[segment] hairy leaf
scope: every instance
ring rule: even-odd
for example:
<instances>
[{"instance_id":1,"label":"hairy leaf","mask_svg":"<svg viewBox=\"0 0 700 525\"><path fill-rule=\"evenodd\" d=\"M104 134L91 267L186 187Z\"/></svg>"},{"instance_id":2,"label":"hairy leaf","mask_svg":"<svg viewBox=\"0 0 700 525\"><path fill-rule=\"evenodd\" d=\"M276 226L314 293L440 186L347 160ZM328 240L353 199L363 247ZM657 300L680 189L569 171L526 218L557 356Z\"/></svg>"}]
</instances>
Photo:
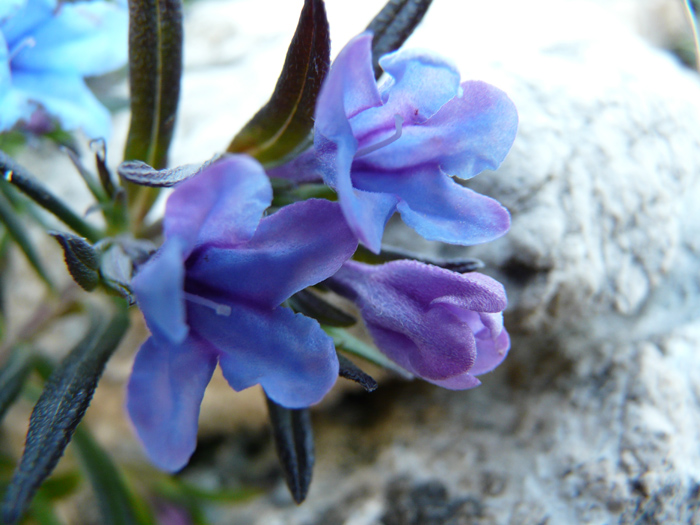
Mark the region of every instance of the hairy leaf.
<instances>
[{"instance_id":1,"label":"hairy leaf","mask_svg":"<svg viewBox=\"0 0 700 525\"><path fill-rule=\"evenodd\" d=\"M2 517L7 524L14 523L22 516L39 486L56 466L89 404L100 376L108 359L112 355L128 326L128 316L122 307L108 323L94 322L84 338L52 373L31 415L24 453L3 500Z\"/></svg>"},{"instance_id":2,"label":"hairy leaf","mask_svg":"<svg viewBox=\"0 0 700 525\"><path fill-rule=\"evenodd\" d=\"M313 118L317 96L330 65L330 45L328 24L323 0L305 0L296 31L288 50L283 69L270 100L246 125L236 136L226 150L233 153L247 153L265 164L280 163L284 158L310 144L308 140L313 126Z\"/></svg>"},{"instance_id":3,"label":"hairy leaf","mask_svg":"<svg viewBox=\"0 0 700 525\"><path fill-rule=\"evenodd\" d=\"M61 200L56 197L40 182L22 166L18 164L3 152L0 150L0 173L4 175L4 180L10 183L45 209L54 215L77 233L94 243L102 237L102 233L87 223Z\"/></svg>"},{"instance_id":4,"label":"hairy leaf","mask_svg":"<svg viewBox=\"0 0 700 525\"><path fill-rule=\"evenodd\" d=\"M53 284L35 247L29 236L29 232L18 214L4 194L0 190L0 222L4 225L7 232L24 254L30 264L37 274L50 288L54 288Z\"/></svg>"},{"instance_id":5,"label":"hairy leaf","mask_svg":"<svg viewBox=\"0 0 700 525\"><path fill-rule=\"evenodd\" d=\"M218 156L202 164L189 164L172 168L158 170L141 161L126 161L121 163L117 169L118 174L124 179L138 185L154 187L171 187L192 177L200 173L220 158Z\"/></svg>"},{"instance_id":6,"label":"hairy leaf","mask_svg":"<svg viewBox=\"0 0 700 525\"><path fill-rule=\"evenodd\" d=\"M313 435L309 409L288 409L267 398L267 404L277 452L286 482L294 500L298 504L305 500L311 480L314 462L314 452Z\"/></svg>"},{"instance_id":7,"label":"hairy leaf","mask_svg":"<svg viewBox=\"0 0 700 525\"><path fill-rule=\"evenodd\" d=\"M0 421L8 409L16 399L22 388L32 368L31 353L25 348L20 348L13 351L4 367L0 371Z\"/></svg>"},{"instance_id":8,"label":"hairy leaf","mask_svg":"<svg viewBox=\"0 0 700 525\"><path fill-rule=\"evenodd\" d=\"M413 32L422 19L433 0L389 0L382 10L377 14L367 28L374 33L372 53L375 75L378 79L383 71L378 63L380 57L399 48Z\"/></svg>"},{"instance_id":9,"label":"hairy leaf","mask_svg":"<svg viewBox=\"0 0 700 525\"><path fill-rule=\"evenodd\" d=\"M99 272L99 258L96 252L90 244L83 238L69 233L61 232L49 232L59 243L63 249L65 262L69 271L75 282L87 291L91 291L95 289L99 283L100 279Z\"/></svg>"},{"instance_id":10,"label":"hairy leaf","mask_svg":"<svg viewBox=\"0 0 700 525\"><path fill-rule=\"evenodd\" d=\"M130 89L131 97L131 122L124 155L125 159L143 161L157 168L163 168L167 163L167 153L173 133L179 97L182 66L182 0L130 0L129 54Z\"/></svg>"}]
</instances>

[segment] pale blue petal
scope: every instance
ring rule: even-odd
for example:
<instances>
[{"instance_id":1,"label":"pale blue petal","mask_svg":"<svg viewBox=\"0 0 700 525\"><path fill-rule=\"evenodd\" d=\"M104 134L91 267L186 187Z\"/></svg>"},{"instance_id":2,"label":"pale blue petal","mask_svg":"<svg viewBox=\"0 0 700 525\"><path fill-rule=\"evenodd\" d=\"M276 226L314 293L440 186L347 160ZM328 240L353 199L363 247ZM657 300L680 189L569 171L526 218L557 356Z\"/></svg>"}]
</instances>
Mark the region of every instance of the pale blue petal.
<instances>
[{"instance_id":1,"label":"pale blue petal","mask_svg":"<svg viewBox=\"0 0 700 525\"><path fill-rule=\"evenodd\" d=\"M362 33L350 41L341 51L334 61L319 93L315 115L315 131L334 141L339 136L344 136L349 129L348 120L360 112L368 108L382 105L374 76L371 60L371 51L372 35L368 33Z\"/></svg>"},{"instance_id":2,"label":"pale blue petal","mask_svg":"<svg viewBox=\"0 0 700 525\"><path fill-rule=\"evenodd\" d=\"M397 196L400 200L397 207L405 223L426 239L461 245L470 245L491 241L505 234L510 226L510 213L495 200L477 193L460 185L435 167L425 165L402 172L367 172L358 170L353 176L356 187L363 190Z\"/></svg>"},{"instance_id":3,"label":"pale blue petal","mask_svg":"<svg viewBox=\"0 0 700 525\"><path fill-rule=\"evenodd\" d=\"M0 34L3 30L3 22L7 19L15 14L28 0L2 0L0 3Z\"/></svg>"},{"instance_id":4,"label":"pale blue petal","mask_svg":"<svg viewBox=\"0 0 700 525\"><path fill-rule=\"evenodd\" d=\"M412 50L400 50L380 58L380 64L391 77L381 88L381 95L385 105L370 108L356 115L350 122L355 137L362 148L378 142L395 133L395 115L401 116L404 131L414 125L421 124L433 116L447 103L460 93L460 76L455 66L444 58L426 51Z\"/></svg>"},{"instance_id":5,"label":"pale blue petal","mask_svg":"<svg viewBox=\"0 0 700 525\"><path fill-rule=\"evenodd\" d=\"M505 158L511 147L517 131L518 115L514 105L504 92L484 82L470 81L462 84L463 93L445 104L435 115L422 124L404 126L401 138L379 150L359 159L367 170L390 171L416 167L425 164L433 165L450 175L468 179L486 169L496 169Z\"/></svg>"},{"instance_id":6,"label":"pale blue petal","mask_svg":"<svg viewBox=\"0 0 700 525\"><path fill-rule=\"evenodd\" d=\"M34 41L33 45L19 52L13 60L13 69L25 71L49 71L80 76L100 75L123 66L127 62L128 48L128 12L112 3L94 1L61 4L57 14L45 22L37 26L28 34Z\"/></svg>"},{"instance_id":7,"label":"pale blue petal","mask_svg":"<svg viewBox=\"0 0 700 525\"><path fill-rule=\"evenodd\" d=\"M190 304L188 310L191 327L220 351L220 363L224 376L234 390L239 391L260 383L270 399L287 408L303 408L319 402L335 383L338 375L339 366L333 341L320 327L316 321L283 307L267 310L258 310L233 304L231 314L227 316L218 315L210 308Z\"/></svg>"},{"instance_id":8,"label":"pale blue petal","mask_svg":"<svg viewBox=\"0 0 700 525\"><path fill-rule=\"evenodd\" d=\"M138 270L132 281L132 287L138 302L139 307L152 334L161 341L168 341L174 344L182 343L187 336L189 330L185 315L184 278L185 271L182 247L178 239L168 239L154 256Z\"/></svg>"},{"instance_id":9,"label":"pale blue petal","mask_svg":"<svg viewBox=\"0 0 700 525\"><path fill-rule=\"evenodd\" d=\"M44 72L38 73L12 71L13 90L17 91L17 96L40 105L52 116L58 120L63 129L70 130L82 128L87 136L93 138L108 138L111 133L111 120L109 112L96 98L81 78L71 75Z\"/></svg>"},{"instance_id":10,"label":"pale blue petal","mask_svg":"<svg viewBox=\"0 0 700 525\"><path fill-rule=\"evenodd\" d=\"M249 304L272 308L279 305L296 292L325 279L335 273L345 261L351 257L357 246L357 240L349 229L338 204L330 201L311 199L284 207L275 213L263 219L251 240L233 249L214 246L205 248L194 253L188 262L187 283L203 295L227 296L229 300L244 301Z\"/></svg>"},{"instance_id":11,"label":"pale blue petal","mask_svg":"<svg viewBox=\"0 0 700 525\"><path fill-rule=\"evenodd\" d=\"M185 466L195 449L200 408L205 389L211 378L217 362L217 355L206 342L193 335L180 345L161 344L151 337L143 344L136 357L127 388L127 411L150 460L161 469L174 472Z\"/></svg>"},{"instance_id":12,"label":"pale blue petal","mask_svg":"<svg viewBox=\"0 0 700 525\"><path fill-rule=\"evenodd\" d=\"M205 243L232 247L251 238L265 209L271 204L272 190L268 179L261 165L250 157L243 155L230 155L218 161L201 173L178 186L167 201L164 223L164 231L167 238L177 237L183 241L185 259L197 245Z\"/></svg>"},{"instance_id":13,"label":"pale blue petal","mask_svg":"<svg viewBox=\"0 0 700 525\"><path fill-rule=\"evenodd\" d=\"M30 37L33 30L50 20L54 15L57 4L56 0L27 0L23 2L17 2L14 0L10 0L10 4L5 9L9 17L0 23L0 30L4 35L10 49L23 41L26 37ZM1 0L4 3L8 0Z\"/></svg>"}]
</instances>

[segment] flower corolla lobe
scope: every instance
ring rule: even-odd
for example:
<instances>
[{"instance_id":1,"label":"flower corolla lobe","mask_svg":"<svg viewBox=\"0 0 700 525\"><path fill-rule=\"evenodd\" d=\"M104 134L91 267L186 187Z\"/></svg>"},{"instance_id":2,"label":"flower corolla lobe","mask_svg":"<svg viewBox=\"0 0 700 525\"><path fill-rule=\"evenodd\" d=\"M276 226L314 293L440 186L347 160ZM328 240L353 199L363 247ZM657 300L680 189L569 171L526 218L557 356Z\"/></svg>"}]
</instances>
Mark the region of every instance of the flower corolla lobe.
<instances>
[{"instance_id":1,"label":"flower corolla lobe","mask_svg":"<svg viewBox=\"0 0 700 525\"><path fill-rule=\"evenodd\" d=\"M318 98L315 116L314 148L286 166L271 171L271 175L300 179L319 176L338 193L340 204L351 228L361 242L375 252L379 251L384 227L390 216L397 210L406 223L427 239L456 244L467 245L490 241L504 234L510 226L510 214L498 202L459 185L451 177L467 179L486 169L496 169L504 159L514 141L518 119L514 105L502 91L481 81L460 81L459 73L450 61L427 51L399 50L382 57L379 62L387 74L385 81L377 87L371 63L371 33L363 33L355 38L339 53L330 70ZM391 140L398 132L401 121L400 138Z\"/></svg>"},{"instance_id":2,"label":"flower corolla lobe","mask_svg":"<svg viewBox=\"0 0 700 525\"><path fill-rule=\"evenodd\" d=\"M338 375L338 362L333 343L317 322L280 305L291 295L332 275L352 254L358 245L335 202L310 200L287 206L261 219L272 199L272 189L261 165L247 156L228 156L177 187L168 200L164 222L165 241L155 256L139 269L131 284L151 334L137 355L128 388L127 409L151 460L164 470L177 470L187 462L196 444L197 419L203 395L217 362L230 386L238 391L260 383L269 398L288 408L302 408L318 402L333 385Z\"/></svg>"}]
</instances>

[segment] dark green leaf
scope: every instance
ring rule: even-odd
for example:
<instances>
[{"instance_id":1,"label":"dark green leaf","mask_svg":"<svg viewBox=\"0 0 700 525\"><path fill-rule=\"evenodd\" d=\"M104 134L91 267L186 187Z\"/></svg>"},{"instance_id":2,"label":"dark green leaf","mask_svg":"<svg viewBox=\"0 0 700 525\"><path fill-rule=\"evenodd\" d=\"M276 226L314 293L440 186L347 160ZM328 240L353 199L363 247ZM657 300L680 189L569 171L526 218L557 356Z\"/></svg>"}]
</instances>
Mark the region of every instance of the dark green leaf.
<instances>
[{"instance_id":1,"label":"dark green leaf","mask_svg":"<svg viewBox=\"0 0 700 525\"><path fill-rule=\"evenodd\" d=\"M128 160L141 160L157 168L163 168L167 163L167 153L173 133L179 97L182 66L182 0L130 0L129 59L131 106L131 121L124 156Z\"/></svg>"},{"instance_id":2,"label":"dark green leaf","mask_svg":"<svg viewBox=\"0 0 700 525\"><path fill-rule=\"evenodd\" d=\"M63 249L65 261L68 269L75 282L87 291L91 291L95 289L99 283L99 257L91 245L83 238L69 233L55 232L49 232L59 243Z\"/></svg>"},{"instance_id":3,"label":"dark green leaf","mask_svg":"<svg viewBox=\"0 0 700 525\"><path fill-rule=\"evenodd\" d=\"M79 488L82 478L78 471L72 471L58 475L56 474L49 477L44 483L39 490L38 495L40 494L48 500L61 499L66 497L74 493Z\"/></svg>"},{"instance_id":4,"label":"dark green leaf","mask_svg":"<svg viewBox=\"0 0 700 525\"><path fill-rule=\"evenodd\" d=\"M370 264L381 264L387 262L396 260L409 259L447 269L459 273L466 273L478 270L484 267L484 263L480 259L466 257L460 258L446 258L430 257L413 253L399 248L383 245L380 254L375 254L360 244L353 259Z\"/></svg>"},{"instance_id":5,"label":"dark green leaf","mask_svg":"<svg viewBox=\"0 0 700 525\"><path fill-rule=\"evenodd\" d=\"M25 348L14 349L7 362L0 372L0 421L5 413L15 400L19 394L32 368L31 353Z\"/></svg>"},{"instance_id":6,"label":"dark green leaf","mask_svg":"<svg viewBox=\"0 0 700 525\"><path fill-rule=\"evenodd\" d=\"M109 456L96 442L83 425L78 427L73 438L73 442L81 462L89 478L98 501L104 525L125 525L154 523L146 516L142 516L135 504L135 498L126 485L123 476L116 467Z\"/></svg>"},{"instance_id":7,"label":"dark green leaf","mask_svg":"<svg viewBox=\"0 0 700 525\"><path fill-rule=\"evenodd\" d=\"M357 320L315 294L307 290L301 290L289 298L288 302L290 307L295 311L317 320L319 323L331 326L346 327L356 324Z\"/></svg>"},{"instance_id":8,"label":"dark green leaf","mask_svg":"<svg viewBox=\"0 0 700 525\"><path fill-rule=\"evenodd\" d=\"M380 57L399 48L413 32L422 19L433 0L389 0L382 10L377 14L367 28L374 33L372 53L375 75L378 79L383 71L378 63Z\"/></svg>"},{"instance_id":9,"label":"dark green leaf","mask_svg":"<svg viewBox=\"0 0 700 525\"><path fill-rule=\"evenodd\" d=\"M41 183L23 167L18 164L3 152L0 150L0 171L3 175L5 181L9 182L41 206L50 212L77 233L94 243L102 237L101 233L87 223L64 203L56 197Z\"/></svg>"},{"instance_id":10,"label":"dark green leaf","mask_svg":"<svg viewBox=\"0 0 700 525\"><path fill-rule=\"evenodd\" d=\"M267 404L277 452L286 482L294 500L298 504L305 500L311 480L314 462L314 452L313 435L309 409L288 409L267 398Z\"/></svg>"},{"instance_id":11,"label":"dark green leaf","mask_svg":"<svg viewBox=\"0 0 700 525\"><path fill-rule=\"evenodd\" d=\"M51 280L30 238L25 225L20 218L10 202L8 201L3 192L0 191L0 221L5 227L7 232L24 254L30 264L39 276L50 288L54 288Z\"/></svg>"},{"instance_id":12,"label":"dark green leaf","mask_svg":"<svg viewBox=\"0 0 700 525\"><path fill-rule=\"evenodd\" d=\"M90 141L90 148L95 154L96 167L102 187L110 198L114 198L116 194L117 189L114 184L111 173L106 164L106 145L104 139L101 138Z\"/></svg>"},{"instance_id":13,"label":"dark green leaf","mask_svg":"<svg viewBox=\"0 0 700 525\"><path fill-rule=\"evenodd\" d=\"M349 359L338 353L339 367L339 375L344 378L351 380L359 384L368 392L374 391L378 386L374 379L363 371Z\"/></svg>"},{"instance_id":14,"label":"dark green leaf","mask_svg":"<svg viewBox=\"0 0 700 525\"><path fill-rule=\"evenodd\" d=\"M145 163L140 161L125 161L120 164L117 169L118 174L124 179L130 182L138 185L154 187L171 187L198 174L220 158L216 157L202 164L190 164L167 169L157 170Z\"/></svg>"},{"instance_id":15,"label":"dark green leaf","mask_svg":"<svg viewBox=\"0 0 700 525\"><path fill-rule=\"evenodd\" d=\"M128 326L128 317L124 308L120 309L108 323L100 322L93 323L87 335L52 373L31 415L23 456L3 500L2 517L7 524L14 523L22 516L39 486L57 464L90 402L100 376L108 359L112 355Z\"/></svg>"},{"instance_id":16,"label":"dark green leaf","mask_svg":"<svg viewBox=\"0 0 700 525\"><path fill-rule=\"evenodd\" d=\"M330 64L330 44L328 26L323 0L305 0L296 31L287 53L283 69L270 100L246 125L231 142L227 151L234 153L247 153L265 164L279 163L288 156L302 149L309 144L308 140L312 129L316 99Z\"/></svg>"}]
</instances>

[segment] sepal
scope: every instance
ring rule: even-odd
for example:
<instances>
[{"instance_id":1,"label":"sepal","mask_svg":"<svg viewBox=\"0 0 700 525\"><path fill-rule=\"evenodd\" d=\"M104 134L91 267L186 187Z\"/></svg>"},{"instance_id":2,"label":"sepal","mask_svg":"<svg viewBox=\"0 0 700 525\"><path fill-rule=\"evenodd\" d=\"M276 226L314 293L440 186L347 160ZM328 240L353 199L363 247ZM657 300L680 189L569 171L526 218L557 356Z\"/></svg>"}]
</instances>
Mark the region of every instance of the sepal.
<instances>
[{"instance_id":1,"label":"sepal","mask_svg":"<svg viewBox=\"0 0 700 525\"><path fill-rule=\"evenodd\" d=\"M75 282L87 291L92 291L97 287L100 281L99 268L100 262L98 254L89 242L85 239L79 236L70 233L53 231L48 233L57 240L63 249L65 262L69 271Z\"/></svg>"},{"instance_id":2,"label":"sepal","mask_svg":"<svg viewBox=\"0 0 700 525\"><path fill-rule=\"evenodd\" d=\"M315 457L314 452L313 434L309 409L288 409L266 398L277 453L286 483L295 502L299 504L305 500L311 481Z\"/></svg>"}]
</instances>

